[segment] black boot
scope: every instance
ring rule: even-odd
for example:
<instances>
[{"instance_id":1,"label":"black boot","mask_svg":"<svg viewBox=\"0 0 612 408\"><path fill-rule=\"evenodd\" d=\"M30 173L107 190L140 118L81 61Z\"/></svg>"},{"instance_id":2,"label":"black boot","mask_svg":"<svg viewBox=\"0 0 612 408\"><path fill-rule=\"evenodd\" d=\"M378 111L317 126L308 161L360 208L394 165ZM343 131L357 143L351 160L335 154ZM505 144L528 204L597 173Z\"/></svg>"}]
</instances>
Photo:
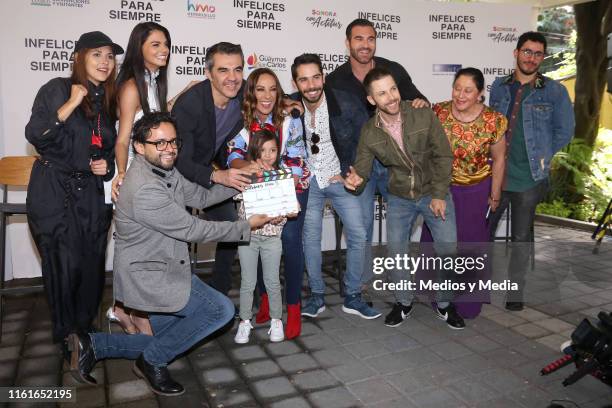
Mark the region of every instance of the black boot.
<instances>
[{"instance_id":1,"label":"black boot","mask_svg":"<svg viewBox=\"0 0 612 408\"><path fill-rule=\"evenodd\" d=\"M176 396L184 393L184 387L172 379L166 366L159 367L151 365L144 358L142 353L136 361L133 368L136 375L141 378L146 380L151 390L157 394L167 396Z\"/></svg>"},{"instance_id":2,"label":"black boot","mask_svg":"<svg viewBox=\"0 0 612 408\"><path fill-rule=\"evenodd\" d=\"M68 348L71 352L70 357L70 365L71 373L75 380L81 383L87 383L95 386L98 382L90 374L96 363L96 361L90 337L87 333L81 334L72 333L68 337Z\"/></svg>"},{"instance_id":3,"label":"black boot","mask_svg":"<svg viewBox=\"0 0 612 408\"><path fill-rule=\"evenodd\" d=\"M524 303L521 301L507 301L505 305L505 308L510 311L520 311L524 309Z\"/></svg>"}]
</instances>

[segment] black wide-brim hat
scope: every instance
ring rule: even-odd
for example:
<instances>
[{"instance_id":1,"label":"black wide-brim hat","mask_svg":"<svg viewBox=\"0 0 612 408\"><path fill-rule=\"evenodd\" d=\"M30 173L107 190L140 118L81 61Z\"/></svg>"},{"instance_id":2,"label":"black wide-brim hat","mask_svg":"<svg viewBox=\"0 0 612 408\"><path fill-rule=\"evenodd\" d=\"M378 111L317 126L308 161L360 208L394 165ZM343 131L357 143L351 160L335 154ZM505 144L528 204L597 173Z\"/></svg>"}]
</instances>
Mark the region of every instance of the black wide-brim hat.
<instances>
[{"instance_id":1,"label":"black wide-brim hat","mask_svg":"<svg viewBox=\"0 0 612 408\"><path fill-rule=\"evenodd\" d=\"M83 49L89 49L101 47L106 46L111 46L112 50L115 55L119 55L125 53L122 47L115 43L105 34L99 31L94 31L82 34L76 43L75 46L74 52L77 52Z\"/></svg>"}]
</instances>

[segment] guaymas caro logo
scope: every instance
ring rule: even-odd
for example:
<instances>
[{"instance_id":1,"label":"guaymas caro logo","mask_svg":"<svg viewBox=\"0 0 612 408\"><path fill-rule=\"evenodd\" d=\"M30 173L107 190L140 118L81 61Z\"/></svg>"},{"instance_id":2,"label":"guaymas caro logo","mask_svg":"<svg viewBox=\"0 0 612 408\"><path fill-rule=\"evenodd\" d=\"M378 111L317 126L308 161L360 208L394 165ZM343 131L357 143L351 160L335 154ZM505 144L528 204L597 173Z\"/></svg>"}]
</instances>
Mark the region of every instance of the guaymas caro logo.
<instances>
[{"instance_id":1,"label":"guaymas caro logo","mask_svg":"<svg viewBox=\"0 0 612 408\"><path fill-rule=\"evenodd\" d=\"M251 53L246 59L247 65L250 70L258 68L267 68L272 69L276 71L285 71L287 68L287 59L284 57L278 57L262 54Z\"/></svg>"},{"instance_id":2,"label":"guaymas caro logo","mask_svg":"<svg viewBox=\"0 0 612 408\"><path fill-rule=\"evenodd\" d=\"M256 54L254 53L247 57L247 64L250 70L251 69L257 68L258 59Z\"/></svg>"}]
</instances>

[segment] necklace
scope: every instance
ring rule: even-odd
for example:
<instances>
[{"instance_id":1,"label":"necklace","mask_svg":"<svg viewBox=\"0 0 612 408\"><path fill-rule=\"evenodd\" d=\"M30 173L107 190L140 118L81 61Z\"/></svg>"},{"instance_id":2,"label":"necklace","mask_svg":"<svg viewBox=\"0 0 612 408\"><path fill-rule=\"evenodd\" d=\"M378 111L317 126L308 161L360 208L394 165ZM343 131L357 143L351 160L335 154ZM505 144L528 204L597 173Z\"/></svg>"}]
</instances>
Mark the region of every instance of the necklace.
<instances>
[{"instance_id":1,"label":"necklace","mask_svg":"<svg viewBox=\"0 0 612 408\"><path fill-rule=\"evenodd\" d=\"M484 105L483 103L478 111L476 115L472 114L464 118L461 112L457 111L453 103L451 101L451 112L454 118L458 121L464 123L471 123L475 121L482 113L484 109Z\"/></svg>"}]
</instances>

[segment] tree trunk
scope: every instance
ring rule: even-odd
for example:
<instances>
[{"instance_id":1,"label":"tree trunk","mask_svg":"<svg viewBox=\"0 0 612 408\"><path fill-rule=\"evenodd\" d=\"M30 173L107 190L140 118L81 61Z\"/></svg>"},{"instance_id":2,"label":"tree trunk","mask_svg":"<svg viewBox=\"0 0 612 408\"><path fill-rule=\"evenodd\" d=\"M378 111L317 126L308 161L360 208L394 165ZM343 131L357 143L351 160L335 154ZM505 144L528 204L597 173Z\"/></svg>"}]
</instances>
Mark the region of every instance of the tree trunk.
<instances>
[{"instance_id":1,"label":"tree trunk","mask_svg":"<svg viewBox=\"0 0 612 408\"><path fill-rule=\"evenodd\" d=\"M599 124L600 109L606 81L607 57L607 36L612 30L612 0L598 0L574 5L577 34L576 49L576 58L577 72L575 86L575 94L574 109L576 122L575 137L584 139L587 145L593 146L597 136Z\"/></svg>"}]
</instances>

